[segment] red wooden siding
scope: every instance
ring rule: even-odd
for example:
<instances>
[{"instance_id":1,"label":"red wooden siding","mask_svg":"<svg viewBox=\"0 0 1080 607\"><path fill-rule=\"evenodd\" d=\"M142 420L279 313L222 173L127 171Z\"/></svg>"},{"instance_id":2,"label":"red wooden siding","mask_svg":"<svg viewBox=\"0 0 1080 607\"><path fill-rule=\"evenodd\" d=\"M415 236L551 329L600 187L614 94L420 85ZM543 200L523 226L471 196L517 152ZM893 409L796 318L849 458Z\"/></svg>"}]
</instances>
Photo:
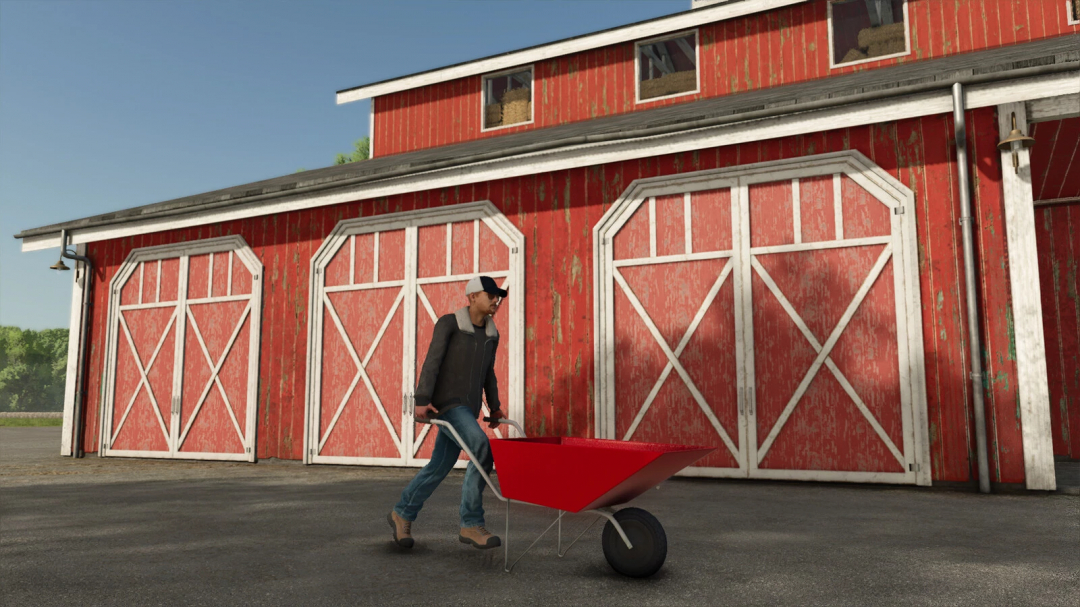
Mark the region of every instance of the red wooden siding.
<instances>
[{"instance_id":1,"label":"red wooden siding","mask_svg":"<svg viewBox=\"0 0 1080 607\"><path fill-rule=\"evenodd\" d=\"M908 0L911 53L907 56L834 69L829 68L827 1L815 1L700 27L700 93L640 104L635 104L633 41L535 63L534 124L481 133L481 76L468 77L375 98L375 154L383 156L673 104L813 80L839 74L1003 46L1080 32L1080 26L1067 24L1064 0Z\"/></svg>"},{"instance_id":2,"label":"red wooden siding","mask_svg":"<svg viewBox=\"0 0 1080 607\"><path fill-rule=\"evenodd\" d=\"M1053 441L1054 454L1080 458L1080 299L1077 294L1080 253L1080 203L1036 208L1036 231L1040 270L1040 283Z\"/></svg>"},{"instance_id":3,"label":"red wooden siding","mask_svg":"<svg viewBox=\"0 0 1080 607\"><path fill-rule=\"evenodd\" d=\"M1040 273L1040 283L1054 454L1080 459L1080 299L1077 294L1078 266L1080 259L1080 200L1071 203L1035 208L1035 223ZM1080 197L1080 117L1039 123L1032 126L1030 134L1037 139L1031 154L1033 194L1036 200L1053 200Z\"/></svg>"},{"instance_id":4,"label":"red wooden siding","mask_svg":"<svg viewBox=\"0 0 1080 607\"><path fill-rule=\"evenodd\" d=\"M1031 159L1033 194L1035 200L1051 200L1069 198L1080 198L1080 117L1043 122L1032 125L1030 134L1037 140L1031 150Z\"/></svg>"},{"instance_id":5,"label":"red wooden siding","mask_svg":"<svg viewBox=\"0 0 1080 607\"><path fill-rule=\"evenodd\" d=\"M540 435L593 436L593 292L591 227L634 179L850 149L858 150L916 192L930 443L934 480L967 481L974 479L972 417L959 225L950 116L932 117L610 164L390 197L91 244L88 248L96 269L88 387L86 444L93 449L97 439L107 284L131 248L240 233L265 265L258 422L258 456L301 459L310 256L340 219L490 199L526 237L526 283L510 296L526 296L525 405L527 432ZM970 145L975 155L975 201L981 297L985 311L983 332L988 380L985 387L990 428L992 479L1003 482L1022 482L1024 471L1008 291L1001 191L996 147L998 125L992 108L969 112ZM804 224L809 226L812 209L805 209ZM716 217L718 230L731 218Z\"/></svg>"}]
</instances>

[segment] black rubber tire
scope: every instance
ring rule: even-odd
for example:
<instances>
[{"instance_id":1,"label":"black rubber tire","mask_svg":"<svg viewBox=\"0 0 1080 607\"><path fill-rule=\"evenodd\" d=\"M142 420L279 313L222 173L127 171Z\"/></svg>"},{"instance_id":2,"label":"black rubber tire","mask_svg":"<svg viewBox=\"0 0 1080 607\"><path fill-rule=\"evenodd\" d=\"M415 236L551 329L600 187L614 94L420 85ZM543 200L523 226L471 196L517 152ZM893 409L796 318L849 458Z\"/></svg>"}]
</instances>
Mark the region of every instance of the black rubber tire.
<instances>
[{"instance_id":1,"label":"black rubber tire","mask_svg":"<svg viewBox=\"0 0 1080 607\"><path fill-rule=\"evenodd\" d=\"M615 571L625 576L639 578L649 577L659 571L666 559L667 549L667 540L665 531L657 519L645 510L637 508L625 508L615 513L614 517L623 529L634 548L629 550L612 523L608 521L603 529L602 539L604 555L608 562Z\"/></svg>"}]
</instances>

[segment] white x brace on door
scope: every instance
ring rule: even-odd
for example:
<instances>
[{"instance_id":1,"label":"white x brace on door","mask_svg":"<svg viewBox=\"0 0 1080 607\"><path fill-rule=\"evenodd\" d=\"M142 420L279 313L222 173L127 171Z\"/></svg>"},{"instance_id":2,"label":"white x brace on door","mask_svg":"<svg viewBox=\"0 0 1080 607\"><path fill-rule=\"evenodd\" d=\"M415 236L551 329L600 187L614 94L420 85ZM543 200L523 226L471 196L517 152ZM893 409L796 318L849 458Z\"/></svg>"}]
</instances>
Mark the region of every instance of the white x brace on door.
<instances>
[{"instance_id":1,"label":"white x brace on door","mask_svg":"<svg viewBox=\"0 0 1080 607\"><path fill-rule=\"evenodd\" d=\"M475 274L490 275L512 291L496 318L500 333L500 349L495 363L501 398L511 418L523 420L523 236L490 202L481 202L341 221L313 257L309 335L305 463L418 466L427 462L435 435L412 421L412 396L437 318L465 306L464 285Z\"/></svg>"},{"instance_id":2,"label":"white x brace on door","mask_svg":"<svg viewBox=\"0 0 1080 607\"><path fill-rule=\"evenodd\" d=\"M100 449L101 456L117 456L254 461L261 303L261 263L239 235L133 250L110 283L105 392Z\"/></svg>"},{"instance_id":3,"label":"white x brace on door","mask_svg":"<svg viewBox=\"0 0 1080 607\"><path fill-rule=\"evenodd\" d=\"M718 450L685 473L693 475L929 484L925 395L913 196L907 189L855 151L636 181L595 227L597 423L599 437L716 446Z\"/></svg>"}]
</instances>

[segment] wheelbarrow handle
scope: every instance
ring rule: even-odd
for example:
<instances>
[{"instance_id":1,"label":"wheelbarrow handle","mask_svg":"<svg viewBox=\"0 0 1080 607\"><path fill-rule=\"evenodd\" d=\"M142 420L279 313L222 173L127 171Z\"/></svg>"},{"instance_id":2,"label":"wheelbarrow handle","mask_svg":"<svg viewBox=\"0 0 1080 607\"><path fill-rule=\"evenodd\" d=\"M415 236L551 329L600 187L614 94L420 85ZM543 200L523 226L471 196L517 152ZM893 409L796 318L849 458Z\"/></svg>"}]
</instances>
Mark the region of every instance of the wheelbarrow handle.
<instances>
[{"instance_id":1,"label":"wheelbarrow handle","mask_svg":"<svg viewBox=\"0 0 1080 607\"><path fill-rule=\"evenodd\" d=\"M437 426L446 430L467 456L473 465L480 474L485 482L491 489L495 496L501 501L509 501L501 493L484 469L478 459L456 430L449 422L442 420L429 418L425 420L417 420L418 423L426 423Z\"/></svg>"},{"instance_id":2,"label":"wheelbarrow handle","mask_svg":"<svg viewBox=\"0 0 1080 607\"><path fill-rule=\"evenodd\" d=\"M482 420L489 423L495 421L496 421L500 424L510 425L516 429L520 437L527 438L527 437L519 423L509 418L501 418L497 419L490 417L483 417Z\"/></svg>"}]
</instances>

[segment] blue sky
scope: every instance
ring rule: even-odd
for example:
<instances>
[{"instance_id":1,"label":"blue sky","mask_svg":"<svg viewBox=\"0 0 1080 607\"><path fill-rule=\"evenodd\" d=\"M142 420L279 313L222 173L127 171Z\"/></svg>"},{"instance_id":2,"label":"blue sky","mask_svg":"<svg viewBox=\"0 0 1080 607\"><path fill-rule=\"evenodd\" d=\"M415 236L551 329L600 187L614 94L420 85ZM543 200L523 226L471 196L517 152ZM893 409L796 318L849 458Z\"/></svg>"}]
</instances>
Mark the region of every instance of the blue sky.
<instances>
[{"instance_id":1,"label":"blue sky","mask_svg":"<svg viewBox=\"0 0 1080 607\"><path fill-rule=\"evenodd\" d=\"M59 249L23 254L12 235L24 229L208 191L331 164L336 153L350 151L354 140L367 134L368 101L336 106L333 97L336 90L686 10L691 0L579 1L444 0L432 1L395 0L335 2L88 0L0 0L0 324L38 329L67 326L70 309L71 274L48 270Z\"/></svg>"}]
</instances>

